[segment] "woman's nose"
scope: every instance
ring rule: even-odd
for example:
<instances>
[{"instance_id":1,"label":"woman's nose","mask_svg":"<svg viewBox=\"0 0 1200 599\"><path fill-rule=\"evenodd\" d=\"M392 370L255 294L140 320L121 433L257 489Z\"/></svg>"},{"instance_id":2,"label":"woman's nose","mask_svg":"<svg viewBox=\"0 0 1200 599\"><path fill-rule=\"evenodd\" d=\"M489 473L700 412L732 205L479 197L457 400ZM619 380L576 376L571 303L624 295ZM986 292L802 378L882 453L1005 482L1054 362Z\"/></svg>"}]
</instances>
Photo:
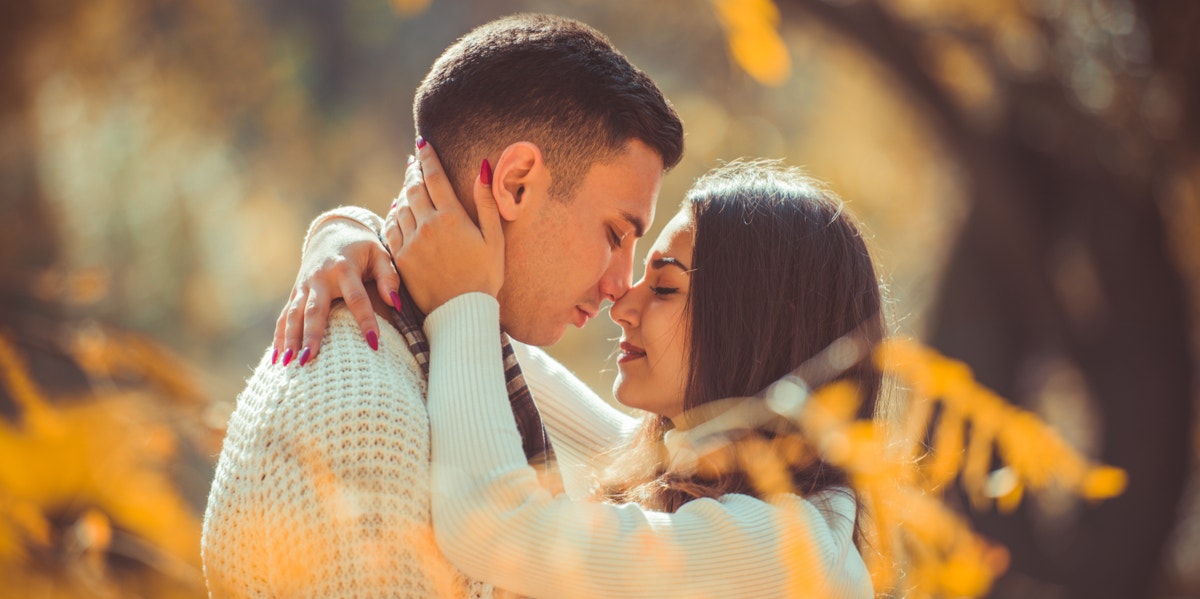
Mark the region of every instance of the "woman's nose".
<instances>
[{"instance_id":1,"label":"woman's nose","mask_svg":"<svg viewBox=\"0 0 1200 599\"><path fill-rule=\"evenodd\" d=\"M609 312L611 319L617 324L625 328L635 327L639 319L640 311L640 304L638 301L640 297L643 284L639 283L630 288L620 297L616 299Z\"/></svg>"}]
</instances>

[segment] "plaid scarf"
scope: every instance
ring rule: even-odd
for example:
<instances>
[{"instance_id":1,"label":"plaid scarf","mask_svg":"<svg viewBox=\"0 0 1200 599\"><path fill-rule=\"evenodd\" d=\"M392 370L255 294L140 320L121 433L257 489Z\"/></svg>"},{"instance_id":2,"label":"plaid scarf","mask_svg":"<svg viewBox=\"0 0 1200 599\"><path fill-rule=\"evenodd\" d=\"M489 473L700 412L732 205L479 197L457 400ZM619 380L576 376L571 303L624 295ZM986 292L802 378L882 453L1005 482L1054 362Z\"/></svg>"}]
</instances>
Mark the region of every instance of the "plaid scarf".
<instances>
[{"instance_id":1,"label":"plaid scarf","mask_svg":"<svg viewBox=\"0 0 1200 599\"><path fill-rule=\"evenodd\" d=\"M523 444L524 453L530 465L537 471L539 480L543 487L555 492L561 491L561 478L556 470L554 451L531 392L527 386L508 335L502 332L502 354L510 403ZM429 373L430 346L422 326L426 316L417 307L402 283L398 292L401 299L402 311L388 310L389 321L401 333L427 380Z\"/></svg>"}]
</instances>

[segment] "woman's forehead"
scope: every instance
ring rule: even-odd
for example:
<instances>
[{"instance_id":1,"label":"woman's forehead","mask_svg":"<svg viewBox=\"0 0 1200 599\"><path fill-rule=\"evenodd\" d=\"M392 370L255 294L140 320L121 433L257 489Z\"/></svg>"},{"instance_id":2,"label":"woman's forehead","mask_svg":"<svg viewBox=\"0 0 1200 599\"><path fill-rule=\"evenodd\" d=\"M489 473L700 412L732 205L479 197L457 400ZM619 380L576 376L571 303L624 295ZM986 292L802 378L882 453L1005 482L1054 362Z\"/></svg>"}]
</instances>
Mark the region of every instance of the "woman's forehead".
<instances>
[{"instance_id":1,"label":"woman's forehead","mask_svg":"<svg viewBox=\"0 0 1200 599\"><path fill-rule=\"evenodd\" d=\"M679 258L690 257L692 250L693 230L691 212L685 208L678 211L666 225L655 241L651 249L651 254L668 255Z\"/></svg>"}]
</instances>

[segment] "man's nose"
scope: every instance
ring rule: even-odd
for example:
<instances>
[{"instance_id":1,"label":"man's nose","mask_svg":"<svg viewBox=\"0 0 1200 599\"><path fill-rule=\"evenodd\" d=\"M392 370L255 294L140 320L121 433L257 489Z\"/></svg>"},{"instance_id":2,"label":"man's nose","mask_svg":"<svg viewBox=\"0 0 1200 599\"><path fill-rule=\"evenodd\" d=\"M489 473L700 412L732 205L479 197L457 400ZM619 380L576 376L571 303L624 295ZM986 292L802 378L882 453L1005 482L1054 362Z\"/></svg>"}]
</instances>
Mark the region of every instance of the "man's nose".
<instances>
[{"instance_id":1,"label":"man's nose","mask_svg":"<svg viewBox=\"0 0 1200 599\"><path fill-rule=\"evenodd\" d=\"M632 251L627 251L614 256L614 260L602 278L600 284L600 292L603 299L616 302L627 293L632 286Z\"/></svg>"}]
</instances>

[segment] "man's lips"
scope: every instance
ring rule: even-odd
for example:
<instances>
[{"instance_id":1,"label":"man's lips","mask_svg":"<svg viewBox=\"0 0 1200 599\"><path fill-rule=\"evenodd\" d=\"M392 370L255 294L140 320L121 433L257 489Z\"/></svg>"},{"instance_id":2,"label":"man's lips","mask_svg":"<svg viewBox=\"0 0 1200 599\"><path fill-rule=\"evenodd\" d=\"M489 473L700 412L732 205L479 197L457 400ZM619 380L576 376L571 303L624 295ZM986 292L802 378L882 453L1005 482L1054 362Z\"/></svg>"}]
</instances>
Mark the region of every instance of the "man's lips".
<instances>
[{"instance_id":1,"label":"man's lips","mask_svg":"<svg viewBox=\"0 0 1200 599\"><path fill-rule=\"evenodd\" d=\"M575 319L574 317L573 322L578 328L582 328L590 319L595 317L598 313L598 310L586 310L576 305Z\"/></svg>"},{"instance_id":2,"label":"man's lips","mask_svg":"<svg viewBox=\"0 0 1200 599\"><path fill-rule=\"evenodd\" d=\"M620 344L620 349L621 351L617 361L619 364L646 357L646 353L644 349L623 340Z\"/></svg>"}]
</instances>

